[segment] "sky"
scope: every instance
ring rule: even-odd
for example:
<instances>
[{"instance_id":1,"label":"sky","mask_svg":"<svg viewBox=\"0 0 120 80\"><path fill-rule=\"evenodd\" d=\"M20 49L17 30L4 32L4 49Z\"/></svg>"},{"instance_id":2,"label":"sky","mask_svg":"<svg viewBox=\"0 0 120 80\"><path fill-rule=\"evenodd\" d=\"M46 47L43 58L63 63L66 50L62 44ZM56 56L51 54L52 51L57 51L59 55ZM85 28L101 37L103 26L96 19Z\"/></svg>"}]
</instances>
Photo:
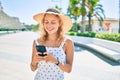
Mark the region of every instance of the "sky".
<instances>
[{"instance_id":1,"label":"sky","mask_svg":"<svg viewBox=\"0 0 120 80\"><path fill-rule=\"evenodd\" d=\"M67 12L67 9L69 0L0 0L1 4L3 8L3 11L7 14L12 17L18 17L21 23L30 24L28 25L33 24L37 24L37 22L33 20L33 15L34 15L40 12L44 12L47 8L51 7L55 7L53 6L57 5L62 8L62 12L65 13ZM113 18L119 18L119 0L100 0L100 4L104 5L103 6L103 8L105 12L106 17Z\"/></svg>"}]
</instances>

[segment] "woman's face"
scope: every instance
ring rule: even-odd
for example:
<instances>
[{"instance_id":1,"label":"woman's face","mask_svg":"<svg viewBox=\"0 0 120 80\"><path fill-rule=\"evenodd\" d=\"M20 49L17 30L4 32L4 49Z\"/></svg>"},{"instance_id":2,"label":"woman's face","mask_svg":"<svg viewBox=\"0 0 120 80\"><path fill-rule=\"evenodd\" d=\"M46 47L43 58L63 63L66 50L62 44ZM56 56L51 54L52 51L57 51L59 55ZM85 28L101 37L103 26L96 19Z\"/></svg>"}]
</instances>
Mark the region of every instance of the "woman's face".
<instances>
[{"instance_id":1,"label":"woman's face","mask_svg":"<svg viewBox=\"0 0 120 80\"><path fill-rule=\"evenodd\" d=\"M53 14L46 14L43 22L44 29L49 33L47 34L52 34L57 33L59 26L60 26L59 21L60 20L59 17Z\"/></svg>"}]
</instances>

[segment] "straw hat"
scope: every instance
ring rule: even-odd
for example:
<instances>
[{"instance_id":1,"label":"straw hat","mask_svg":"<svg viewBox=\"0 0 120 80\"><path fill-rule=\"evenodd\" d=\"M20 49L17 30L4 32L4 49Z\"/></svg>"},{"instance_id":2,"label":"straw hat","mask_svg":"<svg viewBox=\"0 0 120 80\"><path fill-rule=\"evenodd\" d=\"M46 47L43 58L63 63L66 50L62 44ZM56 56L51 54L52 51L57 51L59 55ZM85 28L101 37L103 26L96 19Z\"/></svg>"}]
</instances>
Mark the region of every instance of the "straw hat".
<instances>
[{"instance_id":1,"label":"straw hat","mask_svg":"<svg viewBox=\"0 0 120 80\"><path fill-rule=\"evenodd\" d=\"M70 28L71 30L72 24L72 20L67 16L63 15L60 11L55 8L50 8L45 11L47 12L39 13L33 16L33 19L37 21L40 25L41 28L43 25L42 21L44 17L45 14L54 14L59 16L62 21L62 23L63 23L61 27L62 27L64 33L66 33Z\"/></svg>"}]
</instances>

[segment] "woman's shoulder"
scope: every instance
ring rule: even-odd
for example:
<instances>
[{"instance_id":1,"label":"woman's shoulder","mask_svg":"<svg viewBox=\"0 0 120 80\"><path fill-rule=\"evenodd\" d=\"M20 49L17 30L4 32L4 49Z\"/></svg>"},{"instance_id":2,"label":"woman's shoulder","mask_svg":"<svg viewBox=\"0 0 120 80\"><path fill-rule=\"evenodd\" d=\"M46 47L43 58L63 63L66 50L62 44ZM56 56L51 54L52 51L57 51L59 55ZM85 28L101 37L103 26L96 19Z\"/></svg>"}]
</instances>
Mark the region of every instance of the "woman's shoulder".
<instances>
[{"instance_id":1,"label":"woman's shoulder","mask_svg":"<svg viewBox=\"0 0 120 80\"><path fill-rule=\"evenodd\" d=\"M70 37L66 36L63 38L67 40L66 41L70 42L74 42L73 41Z\"/></svg>"},{"instance_id":2,"label":"woman's shoulder","mask_svg":"<svg viewBox=\"0 0 120 80\"><path fill-rule=\"evenodd\" d=\"M69 44L73 44L73 40L69 37L65 37L66 39L66 44L71 45Z\"/></svg>"},{"instance_id":3,"label":"woman's shoulder","mask_svg":"<svg viewBox=\"0 0 120 80\"><path fill-rule=\"evenodd\" d=\"M68 52L66 54L74 51L74 43L72 39L67 37L65 45L65 49L66 51L64 52Z\"/></svg>"}]
</instances>

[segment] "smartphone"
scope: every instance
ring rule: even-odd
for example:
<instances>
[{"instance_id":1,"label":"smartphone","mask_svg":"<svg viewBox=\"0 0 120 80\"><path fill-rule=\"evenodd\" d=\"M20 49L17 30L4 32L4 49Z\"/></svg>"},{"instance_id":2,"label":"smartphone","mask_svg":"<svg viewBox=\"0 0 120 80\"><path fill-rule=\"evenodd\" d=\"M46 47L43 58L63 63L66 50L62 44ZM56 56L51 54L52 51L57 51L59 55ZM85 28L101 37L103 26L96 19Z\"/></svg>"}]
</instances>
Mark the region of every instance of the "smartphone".
<instances>
[{"instance_id":1,"label":"smartphone","mask_svg":"<svg viewBox=\"0 0 120 80\"><path fill-rule=\"evenodd\" d=\"M43 54L37 54L40 56L45 56L48 55L43 53L46 52L46 50L45 46L41 45L37 45L36 47L37 51L42 53Z\"/></svg>"}]
</instances>

